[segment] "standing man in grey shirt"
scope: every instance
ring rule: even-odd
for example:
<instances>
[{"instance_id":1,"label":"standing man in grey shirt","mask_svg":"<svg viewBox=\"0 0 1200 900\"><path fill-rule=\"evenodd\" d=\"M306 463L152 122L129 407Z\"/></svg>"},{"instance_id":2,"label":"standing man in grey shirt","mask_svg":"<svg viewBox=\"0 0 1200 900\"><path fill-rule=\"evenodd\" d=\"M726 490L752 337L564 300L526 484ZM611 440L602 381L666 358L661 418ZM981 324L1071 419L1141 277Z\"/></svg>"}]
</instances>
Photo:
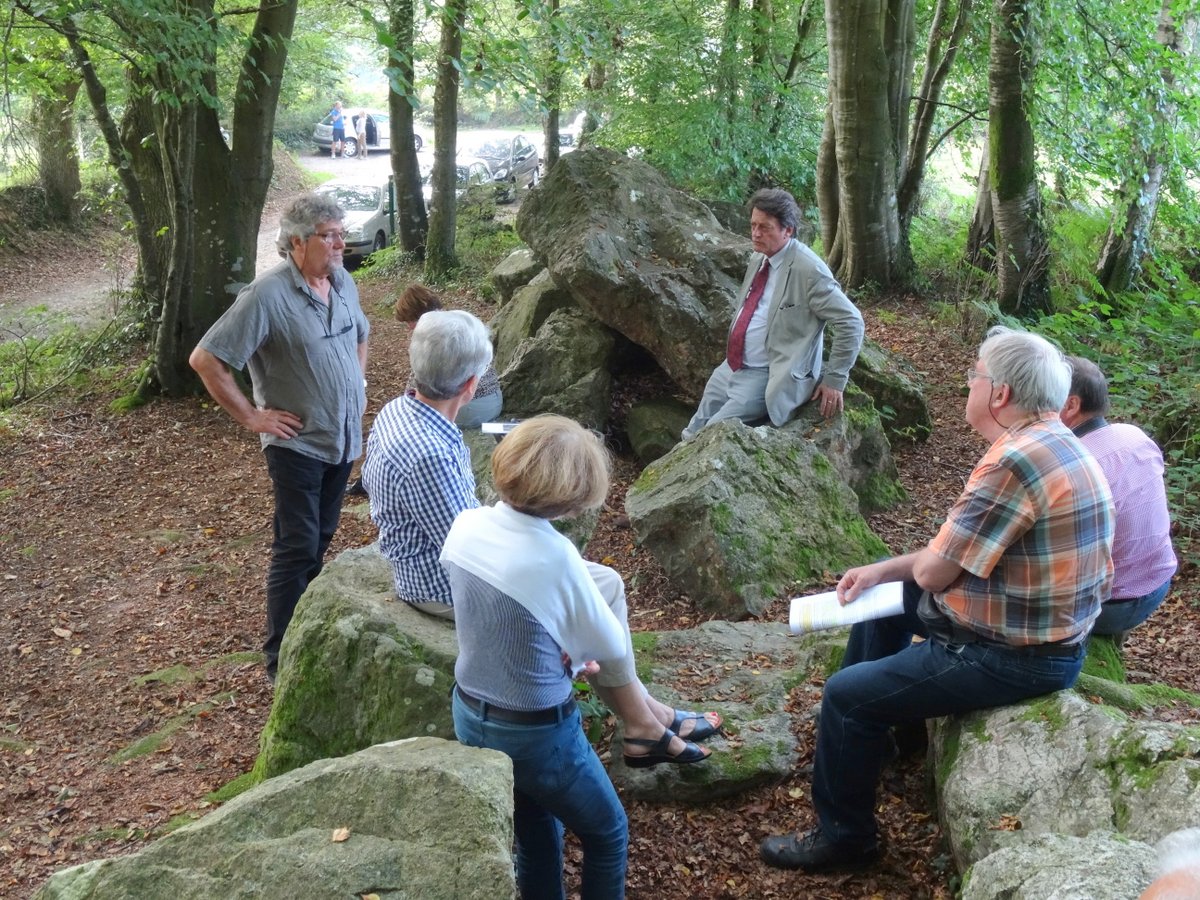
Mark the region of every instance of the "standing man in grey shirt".
<instances>
[{"instance_id":1,"label":"standing man in grey shirt","mask_svg":"<svg viewBox=\"0 0 1200 900\"><path fill-rule=\"evenodd\" d=\"M344 212L329 195L307 194L293 202L283 214L277 244L285 260L245 287L236 300L204 336L189 358L210 394L238 424L260 435L275 498L272 555L267 581L267 635L264 648L267 675L274 683L280 644L300 596L321 569L324 555L339 522L343 495L353 460L361 454L369 324L360 307L356 286L343 267ZM241 392L230 371L248 368L253 387L253 403Z\"/></svg>"}]
</instances>

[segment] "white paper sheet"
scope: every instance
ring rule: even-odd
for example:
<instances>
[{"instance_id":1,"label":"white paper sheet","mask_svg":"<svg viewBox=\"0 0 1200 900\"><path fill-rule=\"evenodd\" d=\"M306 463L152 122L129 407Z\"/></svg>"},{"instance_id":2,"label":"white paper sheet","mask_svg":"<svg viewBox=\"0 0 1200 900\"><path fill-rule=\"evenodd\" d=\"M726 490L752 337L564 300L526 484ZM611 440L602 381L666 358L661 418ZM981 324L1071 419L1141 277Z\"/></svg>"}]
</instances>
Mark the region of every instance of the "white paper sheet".
<instances>
[{"instance_id":1,"label":"white paper sheet","mask_svg":"<svg viewBox=\"0 0 1200 900\"><path fill-rule=\"evenodd\" d=\"M898 614L903 611L903 582L887 582L868 589L854 601L844 606L839 604L835 591L792 598L790 608L790 631L795 634L846 626L860 622Z\"/></svg>"}]
</instances>

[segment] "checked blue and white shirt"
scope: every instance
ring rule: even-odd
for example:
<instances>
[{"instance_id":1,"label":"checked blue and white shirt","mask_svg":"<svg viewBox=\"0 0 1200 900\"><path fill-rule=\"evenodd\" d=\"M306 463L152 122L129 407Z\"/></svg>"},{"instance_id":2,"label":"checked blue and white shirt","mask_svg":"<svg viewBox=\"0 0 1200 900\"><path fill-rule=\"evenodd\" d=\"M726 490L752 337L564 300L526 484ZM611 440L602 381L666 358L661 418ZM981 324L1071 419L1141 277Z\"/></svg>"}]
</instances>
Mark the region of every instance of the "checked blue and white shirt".
<instances>
[{"instance_id":1,"label":"checked blue and white shirt","mask_svg":"<svg viewBox=\"0 0 1200 900\"><path fill-rule=\"evenodd\" d=\"M362 472L364 486L368 493L372 518L380 532L380 550L391 563L398 598L407 602L440 602L452 605L449 580L439 561L445 538L459 512L479 506L469 453L458 428L440 413L407 393L387 403L373 422Z\"/></svg>"}]
</instances>

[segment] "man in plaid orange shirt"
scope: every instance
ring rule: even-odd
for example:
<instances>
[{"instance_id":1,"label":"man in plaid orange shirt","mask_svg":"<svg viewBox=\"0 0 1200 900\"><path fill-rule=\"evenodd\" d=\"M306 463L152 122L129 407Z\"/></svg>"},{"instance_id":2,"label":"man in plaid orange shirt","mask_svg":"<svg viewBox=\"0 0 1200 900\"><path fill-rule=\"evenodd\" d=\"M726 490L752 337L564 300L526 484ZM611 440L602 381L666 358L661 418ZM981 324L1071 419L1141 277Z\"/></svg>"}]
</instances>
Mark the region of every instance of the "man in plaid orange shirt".
<instances>
[{"instance_id":1,"label":"man in plaid orange shirt","mask_svg":"<svg viewBox=\"0 0 1200 900\"><path fill-rule=\"evenodd\" d=\"M976 365L968 374L967 422L992 444L975 469L936 537L921 551L848 571L836 586L841 603L853 602L865 589L884 582L904 581L904 613L853 627L841 670L825 683L814 764L811 796L819 825L807 833L766 838L760 851L768 864L814 872L863 868L879 858L874 811L876 779L887 754L895 746L890 729L921 723L925 719L1007 704L1072 686L1082 666L1084 642L1110 589L1114 512L1109 489L1097 462L1057 416L1070 389L1071 367L1057 349L1037 335L995 327L980 348Z\"/></svg>"}]
</instances>

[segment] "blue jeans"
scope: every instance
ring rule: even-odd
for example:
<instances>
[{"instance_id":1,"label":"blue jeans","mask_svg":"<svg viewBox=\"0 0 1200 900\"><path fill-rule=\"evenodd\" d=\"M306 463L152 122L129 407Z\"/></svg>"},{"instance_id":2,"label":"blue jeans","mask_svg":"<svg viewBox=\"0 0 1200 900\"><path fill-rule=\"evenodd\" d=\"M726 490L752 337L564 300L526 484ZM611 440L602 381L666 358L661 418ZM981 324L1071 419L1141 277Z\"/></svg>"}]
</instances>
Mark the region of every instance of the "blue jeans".
<instances>
[{"instance_id":1,"label":"blue jeans","mask_svg":"<svg viewBox=\"0 0 1200 900\"><path fill-rule=\"evenodd\" d=\"M1146 620L1163 602L1171 584L1170 578L1165 583L1145 596L1130 600L1108 601L1103 604L1101 613L1093 627L1092 634L1103 635L1113 635L1131 630Z\"/></svg>"},{"instance_id":2,"label":"blue jeans","mask_svg":"<svg viewBox=\"0 0 1200 900\"><path fill-rule=\"evenodd\" d=\"M521 725L494 720L469 708L454 691L453 714L456 736L461 744L501 751L512 759L514 778L514 819L517 884L521 900L563 900L563 825L576 834L583 849L581 900L619 900L625 896L628 831L626 815L604 767L583 734L579 710L556 723L544 725Z\"/></svg>"},{"instance_id":3,"label":"blue jeans","mask_svg":"<svg viewBox=\"0 0 1200 900\"><path fill-rule=\"evenodd\" d=\"M905 583L905 611L901 615L853 625L842 669L825 683L817 738L812 787L813 804L823 833L834 842L863 849L876 841L874 810L876 786L891 726L1012 703L1072 686L1083 664L1082 651L1073 656L1029 656L983 643L946 644L934 639L912 644L914 634L928 637L927 629L915 612L922 592L916 584Z\"/></svg>"},{"instance_id":4,"label":"blue jeans","mask_svg":"<svg viewBox=\"0 0 1200 900\"><path fill-rule=\"evenodd\" d=\"M321 571L324 555L339 523L342 500L352 463L329 464L277 445L270 445L264 449L269 474L273 484L275 504L272 552L266 587L267 609L267 636L263 647L268 673L274 675L281 642L299 599L310 583Z\"/></svg>"}]
</instances>

